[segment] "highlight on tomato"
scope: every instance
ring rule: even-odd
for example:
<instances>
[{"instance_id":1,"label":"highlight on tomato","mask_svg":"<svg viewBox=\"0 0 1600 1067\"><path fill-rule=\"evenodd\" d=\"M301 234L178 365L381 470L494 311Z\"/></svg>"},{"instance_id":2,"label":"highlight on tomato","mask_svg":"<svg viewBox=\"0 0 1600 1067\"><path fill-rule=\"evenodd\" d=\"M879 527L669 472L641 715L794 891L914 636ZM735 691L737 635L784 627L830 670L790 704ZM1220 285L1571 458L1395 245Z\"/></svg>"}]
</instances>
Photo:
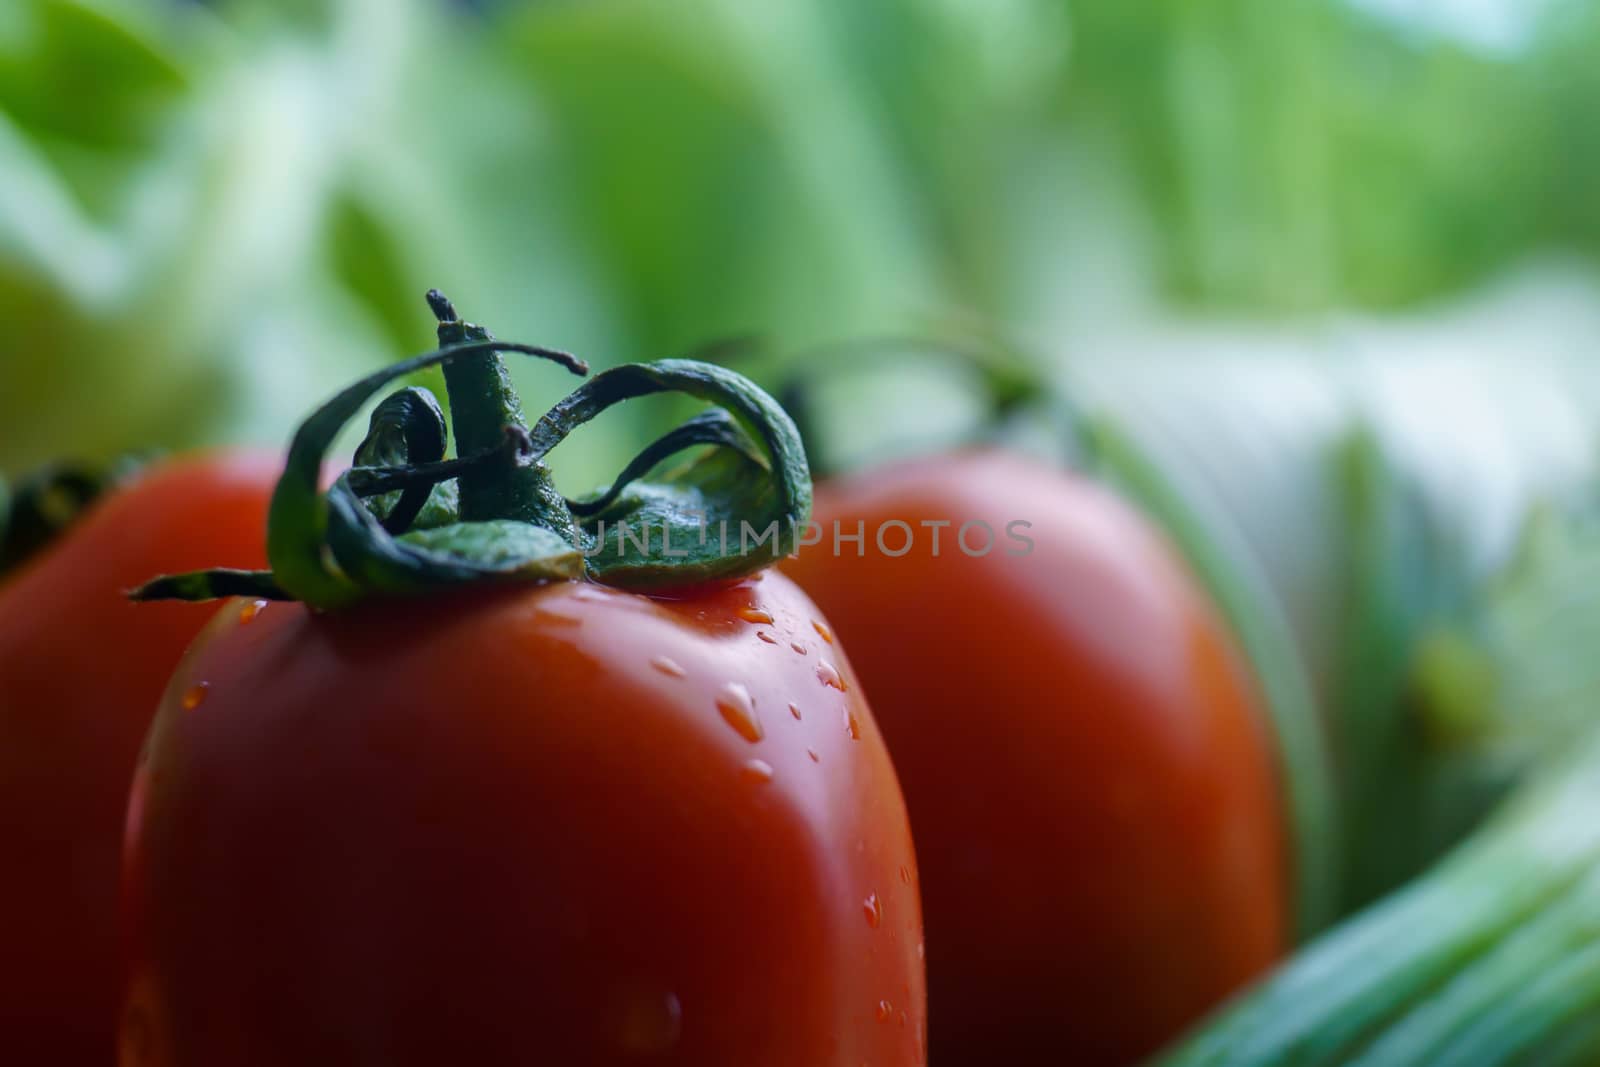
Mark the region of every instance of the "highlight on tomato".
<instances>
[{"instance_id":1,"label":"highlight on tomato","mask_svg":"<svg viewBox=\"0 0 1600 1067\"><path fill-rule=\"evenodd\" d=\"M154 462L136 471L61 469L17 484L0 547L0 839L5 855L0 893L0 1058L9 1062L99 1067L115 1057L119 972L117 889L125 803L140 745L167 682L185 649L215 611L203 605L173 603L140 607L121 595L154 572L198 566L222 558L248 567L265 561L261 531L278 464L262 454L214 452Z\"/></svg>"},{"instance_id":2,"label":"highlight on tomato","mask_svg":"<svg viewBox=\"0 0 1600 1067\"><path fill-rule=\"evenodd\" d=\"M139 597L240 595L226 605L170 682L131 791L125 869L130 974L121 1031L123 1065L519 1064L908 1065L926 1062L923 945L916 861L896 776L852 668L827 621L786 576L761 569L791 549L812 504L808 467L792 422L771 399L737 374L688 360L625 365L594 376L528 427L497 352L528 352L586 371L565 354L493 340L433 293L443 348L360 381L309 418L295 437L268 519L269 571L206 571L156 579ZM647 448L604 493L568 501L553 488L543 459L574 427L629 396L683 391L715 405ZM402 389L378 406L352 468L321 494L314 474L333 435L385 381L443 362L457 458L447 458L440 406L424 390ZM715 536L721 523L775 534L753 551ZM697 455L647 482L651 469L689 448Z\"/></svg>"}]
</instances>

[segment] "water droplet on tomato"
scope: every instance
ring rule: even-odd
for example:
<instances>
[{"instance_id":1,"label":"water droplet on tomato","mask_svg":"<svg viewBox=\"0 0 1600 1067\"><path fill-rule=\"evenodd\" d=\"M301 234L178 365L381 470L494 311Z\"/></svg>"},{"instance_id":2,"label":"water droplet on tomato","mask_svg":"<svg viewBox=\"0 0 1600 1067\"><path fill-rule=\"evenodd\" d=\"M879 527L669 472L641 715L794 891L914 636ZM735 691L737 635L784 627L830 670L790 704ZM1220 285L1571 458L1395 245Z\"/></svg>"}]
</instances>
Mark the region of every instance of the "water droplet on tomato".
<instances>
[{"instance_id":1,"label":"water droplet on tomato","mask_svg":"<svg viewBox=\"0 0 1600 1067\"><path fill-rule=\"evenodd\" d=\"M161 1036L158 1032L153 1009L153 980L147 971L141 970L129 983L117 1035L119 1057L118 1062L126 1067L155 1067L167 1058L161 1054Z\"/></svg>"},{"instance_id":2,"label":"water droplet on tomato","mask_svg":"<svg viewBox=\"0 0 1600 1067\"><path fill-rule=\"evenodd\" d=\"M788 705L789 710L793 718L798 721L802 719L802 714L797 703L791 701Z\"/></svg>"},{"instance_id":3,"label":"water droplet on tomato","mask_svg":"<svg viewBox=\"0 0 1600 1067\"><path fill-rule=\"evenodd\" d=\"M844 718L845 726L849 737L853 740L859 740L861 736L860 726L859 721L853 712L846 710Z\"/></svg>"},{"instance_id":4,"label":"water droplet on tomato","mask_svg":"<svg viewBox=\"0 0 1600 1067\"><path fill-rule=\"evenodd\" d=\"M899 875L902 883L909 885L911 881L911 877L909 868L903 865L899 867Z\"/></svg>"},{"instance_id":5,"label":"water droplet on tomato","mask_svg":"<svg viewBox=\"0 0 1600 1067\"><path fill-rule=\"evenodd\" d=\"M768 612L754 607L745 607L738 610L737 614L746 621L759 624L771 624L775 620Z\"/></svg>"},{"instance_id":6,"label":"water droplet on tomato","mask_svg":"<svg viewBox=\"0 0 1600 1067\"><path fill-rule=\"evenodd\" d=\"M906 1011L902 1010L898 1013L897 1020L898 1026L903 1029L907 1026L908 1020L908 1016Z\"/></svg>"},{"instance_id":7,"label":"water droplet on tomato","mask_svg":"<svg viewBox=\"0 0 1600 1067\"><path fill-rule=\"evenodd\" d=\"M724 720L748 741L753 743L763 739L764 732L756 713L753 701L744 685L729 682L716 697L716 705Z\"/></svg>"},{"instance_id":8,"label":"water droplet on tomato","mask_svg":"<svg viewBox=\"0 0 1600 1067\"><path fill-rule=\"evenodd\" d=\"M766 783L772 780L775 773L771 765L761 759L752 759L746 763L742 769L742 776L747 780L757 783Z\"/></svg>"},{"instance_id":9,"label":"water droplet on tomato","mask_svg":"<svg viewBox=\"0 0 1600 1067\"><path fill-rule=\"evenodd\" d=\"M894 1008L888 1000L880 1000L877 1005L875 1014L876 1018L879 1023L887 1023L892 1017Z\"/></svg>"},{"instance_id":10,"label":"water droplet on tomato","mask_svg":"<svg viewBox=\"0 0 1600 1067\"><path fill-rule=\"evenodd\" d=\"M132 1067L154 1067L154 1035L148 1016L141 1006L131 1004L125 1013L119 1037L120 1054L119 1063Z\"/></svg>"},{"instance_id":11,"label":"water droplet on tomato","mask_svg":"<svg viewBox=\"0 0 1600 1067\"><path fill-rule=\"evenodd\" d=\"M847 690L847 684L838 671L836 667L826 660L819 660L816 669L817 676L824 685L834 688L842 692Z\"/></svg>"},{"instance_id":12,"label":"water droplet on tomato","mask_svg":"<svg viewBox=\"0 0 1600 1067\"><path fill-rule=\"evenodd\" d=\"M882 919L882 905L876 893L872 893L867 896L863 902L863 911L869 927L875 929L880 926Z\"/></svg>"},{"instance_id":13,"label":"water droplet on tomato","mask_svg":"<svg viewBox=\"0 0 1600 1067\"><path fill-rule=\"evenodd\" d=\"M829 628L822 621L813 620L812 625L817 634L828 644L833 644L834 640L833 636Z\"/></svg>"},{"instance_id":14,"label":"water droplet on tomato","mask_svg":"<svg viewBox=\"0 0 1600 1067\"><path fill-rule=\"evenodd\" d=\"M251 623L267 605L267 600L254 600L243 605L240 609L238 618L241 625Z\"/></svg>"},{"instance_id":15,"label":"water droplet on tomato","mask_svg":"<svg viewBox=\"0 0 1600 1067\"><path fill-rule=\"evenodd\" d=\"M650 663L653 668L662 673L672 677L684 677L686 673L685 669L675 661L665 655L659 655L652 658Z\"/></svg>"},{"instance_id":16,"label":"water droplet on tomato","mask_svg":"<svg viewBox=\"0 0 1600 1067\"><path fill-rule=\"evenodd\" d=\"M620 1007L617 1034L618 1043L624 1053L636 1056L649 1056L658 1055L672 1049L680 1039L682 1023L682 1008L678 997L671 992L661 993L632 992L626 996Z\"/></svg>"},{"instance_id":17,"label":"water droplet on tomato","mask_svg":"<svg viewBox=\"0 0 1600 1067\"><path fill-rule=\"evenodd\" d=\"M798 642L791 642L790 645L791 649L797 654L804 655L806 651L804 646Z\"/></svg>"},{"instance_id":18,"label":"water droplet on tomato","mask_svg":"<svg viewBox=\"0 0 1600 1067\"><path fill-rule=\"evenodd\" d=\"M765 643L775 645L778 643L776 638L769 634L763 631L757 631L757 637Z\"/></svg>"},{"instance_id":19,"label":"water droplet on tomato","mask_svg":"<svg viewBox=\"0 0 1600 1067\"><path fill-rule=\"evenodd\" d=\"M816 763L820 763L820 756L815 749L809 748L806 751L811 760Z\"/></svg>"},{"instance_id":20,"label":"water droplet on tomato","mask_svg":"<svg viewBox=\"0 0 1600 1067\"><path fill-rule=\"evenodd\" d=\"M533 614L536 619L553 625L568 626L574 626L581 625L582 620L574 616L568 615L543 607L538 607Z\"/></svg>"},{"instance_id":21,"label":"water droplet on tomato","mask_svg":"<svg viewBox=\"0 0 1600 1067\"><path fill-rule=\"evenodd\" d=\"M210 683L202 681L197 683L186 690L181 699L181 705L184 711L193 711L203 704L208 694Z\"/></svg>"}]
</instances>

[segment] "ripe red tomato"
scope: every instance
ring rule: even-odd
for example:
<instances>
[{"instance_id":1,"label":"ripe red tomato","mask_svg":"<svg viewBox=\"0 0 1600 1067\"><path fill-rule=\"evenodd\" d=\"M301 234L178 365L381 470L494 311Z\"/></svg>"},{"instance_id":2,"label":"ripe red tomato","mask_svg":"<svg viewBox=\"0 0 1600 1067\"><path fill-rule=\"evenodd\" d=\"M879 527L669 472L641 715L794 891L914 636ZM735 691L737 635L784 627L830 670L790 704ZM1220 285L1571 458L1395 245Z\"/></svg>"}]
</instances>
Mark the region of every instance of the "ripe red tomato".
<instances>
[{"instance_id":1,"label":"ripe red tomato","mask_svg":"<svg viewBox=\"0 0 1600 1067\"><path fill-rule=\"evenodd\" d=\"M126 797L141 741L169 676L193 637L216 611L213 606L173 603L139 607L124 600L121 591L156 573L221 561L259 567L264 559L261 528L280 463L263 455L215 454L157 464L99 503L64 535L0 584L0 867L0 1042L5 1062L103 1066L114 1055L118 992L117 883Z\"/></svg>"},{"instance_id":2,"label":"ripe red tomato","mask_svg":"<svg viewBox=\"0 0 1600 1067\"><path fill-rule=\"evenodd\" d=\"M888 742L906 796L921 865L928 932L932 1057L942 1065L1042 1062L1131 1063L1277 959L1288 938L1283 816L1275 781L1273 752L1254 689L1217 614L1162 537L1110 492L1022 458L979 451L906 463L838 480L820 489L814 514L824 537L786 568L826 611L851 655ZM864 522L864 555L849 541L834 555L834 521L848 537ZM993 542L976 524L967 531L968 555L957 542L963 522L988 522ZM926 521L949 520L936 553Z\"/></svg>"},{"instance_id":3,"label":"ripe red tomato","mask_svg":"<svg viewBox=\"0 0 1600 1067\"><path fill-rule=\"evenodd\" d=\"M814 607L788 579L775 575L661 600L577 582L372 603L320 616L295 603L227 607L175 676L154 725L130 806L126 877L135 964L123 1031L123 1065L517 1064L892 1065L924 1063L922 929L909 827L892 767L854 676Z\"/></svg>"}]
</instances>

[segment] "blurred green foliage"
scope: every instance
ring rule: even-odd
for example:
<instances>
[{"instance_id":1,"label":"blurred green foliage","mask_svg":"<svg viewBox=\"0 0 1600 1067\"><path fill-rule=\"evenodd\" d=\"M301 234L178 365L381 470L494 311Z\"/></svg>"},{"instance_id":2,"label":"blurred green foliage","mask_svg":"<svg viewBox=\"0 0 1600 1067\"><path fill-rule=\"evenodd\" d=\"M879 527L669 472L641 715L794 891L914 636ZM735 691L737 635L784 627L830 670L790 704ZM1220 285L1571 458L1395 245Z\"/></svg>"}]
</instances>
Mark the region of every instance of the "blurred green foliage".
<instances>
[{"instance_id":1,"label":"blurred green foliage","mask_svg":"<svg viewBox=\"0 0 1600 1067\"><path fill-rule=\"evenodd\" d=\"M1600 80L1600 12L1578 0L1525 4L1525 33L1503 46L1336 0L585 0L465 5L439 0L231 0L7 0L0 24L0 472L68 454L99 458L130 447L285 438L296 416L360 369L427 347L431 330L420 293L436 284L499 334L574 348L598 364L678 353L723 335L759 330L785 347L963 322L1037 330L1070 292L1126 283L1104 251L1126 249L1134 280L1172 301L1280 317L1351 307L1394 308L1460 290L1537 249L1600 244L1600 135L1589 118ZM578 481L601 480L648 431L642 424L569 458ZM531 408L554 394L557 379L527 370Z\"/></svg>"}]
</instances>

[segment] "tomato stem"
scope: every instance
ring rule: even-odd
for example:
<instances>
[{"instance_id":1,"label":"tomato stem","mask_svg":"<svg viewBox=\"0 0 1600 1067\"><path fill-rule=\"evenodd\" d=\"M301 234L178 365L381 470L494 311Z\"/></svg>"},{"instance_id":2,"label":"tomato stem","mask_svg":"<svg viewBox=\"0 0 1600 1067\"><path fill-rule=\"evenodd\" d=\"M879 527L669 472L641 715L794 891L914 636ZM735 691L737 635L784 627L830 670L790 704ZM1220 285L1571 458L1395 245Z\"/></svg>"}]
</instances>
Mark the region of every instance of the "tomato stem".
<instances>
[{"instance_id":1,"label":"tomato stem","mask_svg":"<svg viewBox=\"0 0 1600 1067\"><path fill-rule=\"evenodd\" d=\"M794 424L772 398L734 371L687 359L618 366L587 381L529 426L500 354L518 352L550 359L583 376L589 368L567 352L493 339L486 329L461 320L452 303L435 289L427 299L439 322L440 348L366 376L320 407L297 430L270 509L267 541L271 572L203 571L157 578L129 594L135 599L207 599L243 589L268 591L324 609L343 607L373 595L415 594L462 584L588 578L631 588L689 585L752 573L792 552L811 511L810 471ZM626 399L661 392L683 392L716 406L651 443L605 491L570 502L558 493L543 458L575 428ZM450 397L457 458L448 460L444 412L426 389L402 387L377 405L352 466L324 493L320 477L326 453L347 422L388 382L442 364ZM668 458L692 448L701 454L672 468L661 483L643 479Z\"/></svg>"},{"instance_id":2,"label":"tomato stem","mask_svg":"<svg viewBox=\"0 0 1600 1067\"><path fill-rule=\"evenodd\" d=\"M492 455L503 445L508 432L526 434L528 430L521 403L502 357L495 351L485 351L448 362L443 366L458 456ZM522 463L509 456L506 462L480 464L459 473L460 517L468 521L503 519L519 520L550 529L570 540L575 537L574 521L543 462ZM427 301L438 318L438 339L441 346L493 338L486 328L462 320L447 297L435 289L428 292Z\"/></svg>"}]
</instances>

